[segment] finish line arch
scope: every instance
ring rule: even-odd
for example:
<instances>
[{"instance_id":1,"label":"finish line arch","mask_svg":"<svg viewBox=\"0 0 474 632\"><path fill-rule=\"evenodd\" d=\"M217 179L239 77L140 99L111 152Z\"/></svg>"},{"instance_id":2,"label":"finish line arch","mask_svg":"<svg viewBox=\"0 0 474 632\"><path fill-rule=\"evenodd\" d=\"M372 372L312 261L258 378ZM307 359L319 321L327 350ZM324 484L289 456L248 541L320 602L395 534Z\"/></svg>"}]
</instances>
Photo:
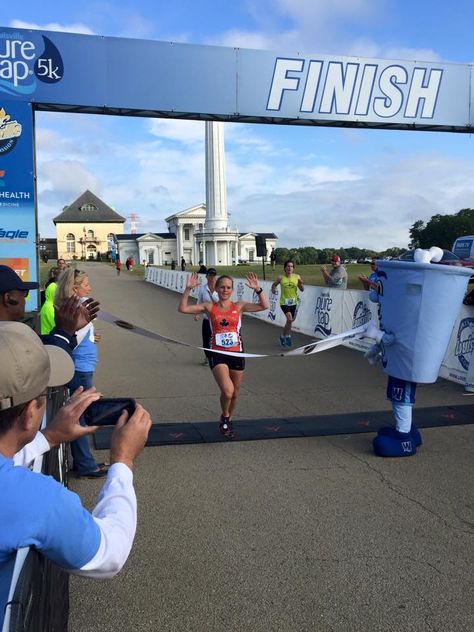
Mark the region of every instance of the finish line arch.
<instances>
[{"instance_id":1,"label":"finish line arch","mask_svg":"<svg viewBox=\"0 0 474 632\"><path fill-rule=\"evenodd\" d=\"M472 65L286 53L52 32L3 28L0 32L0 206L2 217L0 229L0 263L11 265L24 279L38 277L36 180L34 145L34 111L69 112L252 123L473 133Z\"/></svg>"}]
</instances>

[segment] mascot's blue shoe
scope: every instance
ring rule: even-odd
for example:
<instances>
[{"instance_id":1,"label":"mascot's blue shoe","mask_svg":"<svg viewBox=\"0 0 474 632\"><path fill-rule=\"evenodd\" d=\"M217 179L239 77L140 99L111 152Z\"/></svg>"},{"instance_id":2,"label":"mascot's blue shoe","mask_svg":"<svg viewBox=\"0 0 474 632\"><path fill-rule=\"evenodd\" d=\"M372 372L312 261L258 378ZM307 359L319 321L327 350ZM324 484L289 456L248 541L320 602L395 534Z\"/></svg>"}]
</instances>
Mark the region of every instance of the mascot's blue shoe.
<instances>
[{"instance_id":1,"label":"mascot's blue shoe","mask_svg":"<svg viewBox=\"0 0 474 632\"><path fill-rule=\"evenodd\" d=\"M416 426L413 423L409 434L414 442L416 447L420 447L423 443L422 436L420 432ZM392 427L383 427L378 430L379 435L391 436L395 436L403 434L396 431L396 429Z\"/></svg>"},{"instance_id":2,"label":"mascot's blue shoe","mask_svg":"<svg viewBox=\"0 0 474 632\"><path fill-rule=\"evenodd\" d=\"M373 447L376 455L386 457L399 457L412 456L416 454L416 446L414 438L411 433L403 433L399 432L393 428L382 428L373 441Z\"/></svg>"},{"instance_id":3,"label":"mascot's blue shoe","mask_svg":"<svg viewBox=\"0 0 474 632\"><path fill-rule=\"evenodd\" d=\"M410 432L411 436L415 443L416 447L420 447L423 443L422 436L420 432L417 427L413 424L412 424Z\"/></svg>"}]
</instances>

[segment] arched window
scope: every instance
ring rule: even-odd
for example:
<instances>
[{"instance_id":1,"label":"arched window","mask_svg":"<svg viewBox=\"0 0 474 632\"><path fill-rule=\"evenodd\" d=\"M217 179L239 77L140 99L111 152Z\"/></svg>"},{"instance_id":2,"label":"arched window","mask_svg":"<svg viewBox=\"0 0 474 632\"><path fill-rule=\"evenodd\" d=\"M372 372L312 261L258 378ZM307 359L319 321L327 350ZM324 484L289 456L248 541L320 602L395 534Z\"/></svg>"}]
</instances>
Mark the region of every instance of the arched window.
<instances>
[{"instance_id":1,"label":"arched window","mask_svg":"<svg viewBox=\"0 0 474 632\"><path fill-rule=\"evenodd\" d=\"M66 251L69 253L75 253L76 250L75 245L75 238L74 234L70 233L66 235Z\"/></svg>"},{"instance_id":2,"label":"arched window","mask_svg":"<svg viewBox=\"0 0 474 632\"><path fill-rule=\"evenodd\" d=\"M93 204L92 203L89 203L82 205L80 208L81 211L97 211L97 207Z\"/></svg>"},{"instance_id":3,"label":"arched window","mask_svg":"<svg viewBox=\"0 0 474 632\"><path fill-rule=\"evenodd\" d=\"M89 229L87 232L87 240L94 239L95 235L93 230Z\"/></svg>"},{"instance_id":4,"label":"arched window","mask_svg":"<svg viewBox=\"0 0 474 632\"><path fill-rule=\"evenodd\" d=\"M87 259L90 260L95 260L96 256L97 250L96 246L92 245L88 245L87 248Z\"/></svg>"}]
</instances>

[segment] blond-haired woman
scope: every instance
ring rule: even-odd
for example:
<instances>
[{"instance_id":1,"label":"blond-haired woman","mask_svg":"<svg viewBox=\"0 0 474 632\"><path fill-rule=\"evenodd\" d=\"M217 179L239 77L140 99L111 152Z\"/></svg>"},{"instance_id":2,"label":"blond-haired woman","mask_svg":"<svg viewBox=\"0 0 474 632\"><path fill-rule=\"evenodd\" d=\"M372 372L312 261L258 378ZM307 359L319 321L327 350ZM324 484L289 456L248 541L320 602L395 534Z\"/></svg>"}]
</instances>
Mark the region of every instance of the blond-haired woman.
<instances>
[{"instance_id":1,"label":"blond-haired woman","mask_svg":"<svg viewBox=\"0 0 474 632\"><path fill-rule=\"evenodd\" d=\"M98 359L97 344L98 338L95 333L93 324L91 322L76 333L77 345L72 353L75 369L75 374L68 386L72 393L81 385L85 390L91 388L93 384L93 376ZM90 296L91 288L87 274L77 269L70 268L63 271L59 278L54 300L55 305L57 308L72 296L76 296L78 300L78 305L83 302ZM97 464L89 448L88 437L83 437L70 443L73 460L73 469L78 477L100 478L106 475L108 469L102 464ZM81 425L85 425L83 418L81 418Z\"/></svg>"}]
</instances>

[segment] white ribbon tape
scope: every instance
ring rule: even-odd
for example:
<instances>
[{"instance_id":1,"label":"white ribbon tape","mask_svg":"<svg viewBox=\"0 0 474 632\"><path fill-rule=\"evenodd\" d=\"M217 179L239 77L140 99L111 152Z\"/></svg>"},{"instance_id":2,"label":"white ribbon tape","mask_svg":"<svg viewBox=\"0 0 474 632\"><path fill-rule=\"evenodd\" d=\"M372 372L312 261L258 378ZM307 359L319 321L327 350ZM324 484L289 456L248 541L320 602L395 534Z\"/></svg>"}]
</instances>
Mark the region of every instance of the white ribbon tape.
<instances>
[{"instance_id":1,"label":"white ribbon tape","mask_svg":"<svg viewBox=\"0 0 474 632\"><path fill-rule=\"evenodd\" d=\"M344 342L351 339L364 337L368 325L363 325L357 328L328 337L322 340L314 341L306 345L294 349L290 351L271 354L256 354L213 350L179 341L150 331L123 320L116 316L107 312L100 310L97 316L98 319L104 321L145 337L163 342L171 343L187 347L226 355L250 358L296 356L312 355L340 345Z\"/></svg>"}]
</instances>

